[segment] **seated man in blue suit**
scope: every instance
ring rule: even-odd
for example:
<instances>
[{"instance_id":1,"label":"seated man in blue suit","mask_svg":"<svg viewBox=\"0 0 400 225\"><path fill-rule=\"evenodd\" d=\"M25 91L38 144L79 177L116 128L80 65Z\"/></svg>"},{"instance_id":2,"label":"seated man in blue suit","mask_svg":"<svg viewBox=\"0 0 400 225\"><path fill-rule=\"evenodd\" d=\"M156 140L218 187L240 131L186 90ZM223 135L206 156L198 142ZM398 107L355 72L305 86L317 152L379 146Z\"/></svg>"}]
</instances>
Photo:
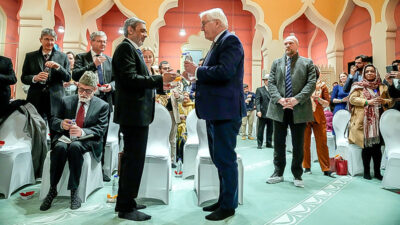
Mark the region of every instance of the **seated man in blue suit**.
<instances>
[{"instance_id":1,"label":"seated man in blue suit","mask_svg":"<svg viewBox=\"0 0 400 225\"><path fill-rule=\"evenodd\" d=\"M97 75L91 71L86 71L80 78L78 86L78 95L64 97L57 113L53 116L51 126L56 133L53 140L50 156L50 189L39 210L45 211L50 208L53 200L57 195L57 187L63 172L67 160L70 172L68 183L68 188L71 192L71 209L78 209L81 205L81 200L78 196L78 188L84 159L82 155L88 152L92 152L95 159L100 162L102 153L103 143L103 139L108 123L109 104L99 98L94 96L98 82ZM71 137L72 143L68 144L58 139L63 136ZM73 141L72 136L79 138ZM76 123L73 123L73 119L76 119Z\"/></svg>"},{"instance_id":2,"label":"seated man in blue suit","mask_svg":"<svg viewBox=\"0 0 400 225\"><path fill-rule=\"evenodd\" d=\"M190 79L188 74L194 74L196 81L196 113L199 118L206 120L209 150L213 162L217 168L220 182L220 192L218 202L210 206L203 208L204 211L211 211L213 212L205 217L209 220L222 220L233 215L238 205L238 173L237 156L235 150L237 137L241 123L241 118L246 115L246 108L244 102L243 82L244 68L243 64L244 60L244 53L242 45L238 37L227 31L228 25L227 19L222 10L218 8L200 13L202 28L205 34L205 38L213 42L212 46L206 57L202 66L198 67L193 62L185 61L185 71L183 75L186 79Z\"/></svg>"}]
</instances>

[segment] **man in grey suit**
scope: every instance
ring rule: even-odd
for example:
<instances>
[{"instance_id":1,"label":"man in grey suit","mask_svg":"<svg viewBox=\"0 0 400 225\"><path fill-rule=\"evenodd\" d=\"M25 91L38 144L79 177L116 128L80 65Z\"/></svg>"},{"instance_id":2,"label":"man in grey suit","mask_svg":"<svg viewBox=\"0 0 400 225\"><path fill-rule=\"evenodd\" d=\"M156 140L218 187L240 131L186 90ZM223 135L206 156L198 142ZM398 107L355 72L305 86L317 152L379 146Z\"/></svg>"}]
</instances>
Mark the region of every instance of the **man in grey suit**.
<instances>
[{"instance_id":1,"label":"man in grey suit","mask_svg":"<svg viewBox=\"0 0 400 225\"><path fill-rule=\"evenodd\" d=\"M272 148L273 121L267 117L268 108L271 96L268 90L268 84L269 74L266 74L263 78L263 79L265 86L260 87L256 89L256 94L255 101L258 120L257 135L257 137L258 149L262 149L263 139L265 127L265 125L267 125L266 130L266 147L268 148Z\"/></svg>"},{"instance_id":2,"label":"man in grey suit","mask_svg":"<svg viewBox=\"0 0 400 225\"><path fill-rule=\"evenodd\" d=\"M267 117L274 120L274 160L275 170L271 177L266 182L271 184L283 182L283 175L286 164L286 158L285 154L286 144L287 128L290 127L292 137L293 151L293 156L291 170L294 177L294 185L298 187L304 187L304 183L301 177L303 172L302 166L303 156L304 133L307 121L313 121L312 103L310 98L315 89L316 81L315 69L312 60L299 56L298 51L298 39L294 36L288 36L284 41L285 49L285 53L283 57L273 61L271 69L268 88L271 95L271 98L267 114Z\"/></svg>"},{"instance_id":3,"label":"man in grey suit","mask_svg":"<svg viewBox=\"0 0 400 225\"><path fill-rule=\"evenodd\" d=\"M112 112L113 99L113 95L115 88L115 82L113 77L112 70L111 58L103 53L105 50L107 42L107 38L106 34L102 31L95 31L90 36L91 50L86 53L77 54L75 61L74 68L72 73L72 77L75 81L79 80L82 75L87 71L93 71L98 77L99 84L101 85L96 92L95 95L108 103L110 108L110 112ZM103 173L103 179L105 182L109 182L110 178ZM107 128L104 137L103 145L105 146L107 137L107 133L108 129ZM102 164L104 164L104 151L103 153Z\"/></svg>"},{"instance_id":4,"label":"man in grey suit","mask_svg":"<svg viewBox=\"0 0 400 225\"><path fill-rule=\"evenodd\" d=\"M57 187L67 161L69 166L70 174L68 182L68 190L71 190L71 209L78 209L81 205L81 200L78 196L78 189L83 163L83 155L91 151L96 161L100 161L103 146L102 142L108 122L109 107L106 102L94 96L94 93L97 89L97 75L88 70L79 80L78 89L78 95L64 97L57 113L52 119L52 128L56 133L52 144L53 148L50 154L50 189L39 210L45 211L49 209L53 200L57 195ZM72 142L69 144L59 140L62 135L71 138ZM72 122L75 118L76 123Z\"/></svg>"}]
</instances>

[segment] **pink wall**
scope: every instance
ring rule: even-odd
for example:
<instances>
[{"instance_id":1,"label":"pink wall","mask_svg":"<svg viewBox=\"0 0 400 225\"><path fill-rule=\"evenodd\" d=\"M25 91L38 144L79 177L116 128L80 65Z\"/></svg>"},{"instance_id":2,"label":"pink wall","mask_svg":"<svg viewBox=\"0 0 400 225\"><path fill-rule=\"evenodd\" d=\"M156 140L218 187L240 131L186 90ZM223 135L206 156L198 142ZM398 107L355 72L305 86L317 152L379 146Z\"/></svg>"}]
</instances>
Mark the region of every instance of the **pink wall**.
<instances>
[{"instance_id":1,"label":"pink wall","mask_svg":"<svg viewBox=\"0 0 400 225\"><path fill-rule=\"evenodd\" d=\"M217 7L222 9L228 18L229 30L234 30L236 34L240 39L243 45L245 53L244 78L244 83L247 83L251 90L252 52L252 43L255 31L254 27L255 23L254 17L248 12L242 10L242 4L240 0L203 0L199 5L199 1L191 0L184 0L184 10L183 9L182 0L180 0L177 8L170 9L165 15L165 19L166 25L160 28L159 33L160 48L159 55L159 61L167 60L176 71L180 66L181 46L187 42L190 35L198 35L201 29L199 13L206 10ZM182 37L178 34L182 26L182 13L184 12L184 27L186 31L186 36Z\"/></svg>"},{"instance_id":2,"label":"pink wall","mask_svg":"<svg viewBox=\"0 0 400 225\"><path fill-rule=\"evenodd\" d=\"M98 29L105 32L107 36L107 44L106 49L104 53L109 56L111 56L112 46L112 42L116 39L122 35L118 33L119 28L122 27L124 22L127 18L127 17L122 14L116 5L114 5L108 12L101 17L96 20L97 25ZM89 36L88 40L89 46L90 44L90 38Z\"/></svg>"},{"instance_id":3,"label":"pink wall","mask_svg":"<svg viewBox=\"0 0 400 225\"><path fill-rule=\"evenodd\" d=\"M394 15L397 26L396 38L395 45L395 49L396 59L400 59L400 0L397 5L395 10L395 14Z\"/></svg>"},{"instance_id":4,"label":"pink wall","mask_svg":"<svg viewBox=\"0 0 400 225\"><path fill-rule=\"evenodd\" d=\"M57 34L57 39L56 44L61 48L60 51L62 51L63 47L63 41L64 33L62 33L58 32L58 28L61 26L63 26L65 30L65 22L63 13L58 0L57 0L55 4L54 13L55 21L55 25L53 29L54 29Z\"/></svg>"},{"instance_id":5,"label":"pink wall","mask_svg":"<svg viewBox=\"0 0 400 225\"><path fill-rule=\"evenodd\" d=\"M4 42L7 43L4 47L4 56L11 58L14 66L15 68L16 60L16 53L18 45L19 39L18 28L19 30L19 18L18 13L20 9L21 5L21 0L0 0L0 6L6 14L7 18L7 27L6 36L5 40L0 40L0 42Z\"/></svg>"},{"instance_id":6,"label":"pink wall","mask_svg":"<svg viewBox=\"0 0 400 225\"><path fill-rule=\"evenodd\" d=\"M299 41L299 48L298 50L300 55L304 57L309 57L308 52L309 45L312 38L317 27L309 21L307 17L304 14L298 18L286 27L284 31L283 37L285 38L292 33L296 36ZM317 35L312 44L311 49L311 58L315 64L320 65L327 65L326 47L327 49L327 38L324 32L319 28Z\"/></svg>"},{"instance_id":7,"label":"pink wall","mask_svg":"<svg viewBox=\"0 0 400 225\"><path fill-rule=\"evenodd\" d=\"M367 10L358 6L355 6L351 15L344 28L343 35L344 52L343 61L343 70L348 71L347 63L353 61L355 57L361 54L368 56L372 56L372 46L370 34L371 23L371 19L369 14Z\"/></svg>"}]
</instances>

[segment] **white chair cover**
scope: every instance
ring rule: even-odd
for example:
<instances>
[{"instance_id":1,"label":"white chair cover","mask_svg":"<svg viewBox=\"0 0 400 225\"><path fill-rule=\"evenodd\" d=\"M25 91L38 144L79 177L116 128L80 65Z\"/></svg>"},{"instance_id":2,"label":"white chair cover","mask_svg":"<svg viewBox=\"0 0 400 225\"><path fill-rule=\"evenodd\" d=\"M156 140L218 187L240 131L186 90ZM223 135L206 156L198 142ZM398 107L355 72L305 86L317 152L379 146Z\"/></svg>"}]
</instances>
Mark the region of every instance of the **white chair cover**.
<instances>
[{"instance_id":1,"label":"white chair cover","mask_svg":"<svg viewBox=\"0 0 400 225\"><path fill-rule=\"evenodd\" d=\"M87 198L91 193L100 188L104 187L102 173L101 162L97 162L94 158L91 152L88 152L83 155L84 161L82 167L82 171L79 184L78 191L79 198L84 202L86 202ZM50 158L51 150L47 154L44 164L42 177L42 181L40 189L40 194L39 199L42 200L46 197L50 187ZM69 175L69 167L67 162L64 168L63 173L57 187L58 196L70 196L70 190L67 190Z\"/></svg>"},{"instance_id":2,"label":"white chair cover","mask_svg":"<svg viewBox=\"0 0 400 225\"><path fill-rule=\"evenodd\" d=\"M334 116L332 121L334 130L335 130L336 140L337 149L336 154L338 154L348 161L348 172L352 177L359 174L363 174L363 164L361 154L362 149L358 146L354 144L349 144L348 139L348 131L346 128L351 116L349 111L345 110L339 110Z\"/></svg>"},{"instance_id":3,"label":"white chair cover","mask_svg":"<svg viewBox=\"0 0 400 225\"><path fill-rule=\"evenodd\" d=\"M199 119L197 125L197 131L199 139L199 147L198 154L196 158L196 163L195 180L194 184L196 193L198 198L198 205L201 205L202 203L219 197L219 181L217 168L215 166L212 161L209 153L207 133L206 128L206 124L204 120ZM240 155L237 155L238 171L238 200L239 204L243 204L243 180L244 174L243 163Z\"/></svg>"},{"instance_id":4,"label":"white chair cover","mask_svg":"<svg viewBox=\"0 0 400 225\"><path fill-rule=\"evenodd\" d=\"M198 152L198 148L199 142L197 132L197 124L198 118L194 109L188 115L186 120L187 136L187 140L184 146L183 155L183 176L182 174L183 179L190 177L188 176L193 176L195 173L195 169L196 157Z\"/></svg>"},{"instance_id":5,"label":"white chair cover","mask_svg":"<svg viewBox=\"0 0 400 225\"><path fill-rule=\"evenodd\" d=\"M113 118L114 112L111 112L109 125L108 130L107 141L105 146L104 157L104 163L103 167L104 173L106 176L111 177L114 171L118 170L118 154L120 150L118 140L119 125L113 122Z\"/></svg>"},{"instance_id":6,"label":"white chair cover","mask_svg":"<svg viewBox=\"0 0 400 225\"><path fill-rule=\"evenodd\" d=\"M156 103L155 108L154 120L149 127L149 134L146 152L146 159L138 195L138 198L150 198L162 200L167 205L169 202L169 193L171 186L171 160L170 153L169 134L172 124L171 118L169 113L165 107L158 103Z\"/></svg>"},{"instance_id":7,"label":"white chair cover","mask_svg":"<svg viewBox=\"0 0 400 225\"><path fill-rule=\"evenodd\" d=\"M380 127L381 133L385 142L385 150L387 157L387 162L385 171L384 176L382 182L383 187L389 189L400 189L400 140L399 136L400 132L400 112L396 110L391 109L384 112L380 120Z\"/></svg>"},{"instance_id":8,"label":"white chair cover","mask_svg":"<svg viewBox=\"0 0 400 225\"><path fill-rule=\"evenodd\" d=\"M327 144L329 153L329 157L331 158L335 156L335 147L334 138L331 132L327 132ZM316 146L315 137L313 132L312 131L311 142L311 156L312 162L318 162L318 156Z\"/></svg>"},{"instance_id":9,"label":"white chair cover","mask_svg":"<svg viewBox=\"0 0 400 225\"><path fill-rule=\"evenodd\" d=\"M18 111L14 111L0 127L0 140L5 141L5 145L0 150L0 193L4 193L5 198L9 198L14 191L23 186L29 184L34 184L35 182L31 151L31 140L23 130L27 120L26 116Z\"/></svg>"}]
</instances>

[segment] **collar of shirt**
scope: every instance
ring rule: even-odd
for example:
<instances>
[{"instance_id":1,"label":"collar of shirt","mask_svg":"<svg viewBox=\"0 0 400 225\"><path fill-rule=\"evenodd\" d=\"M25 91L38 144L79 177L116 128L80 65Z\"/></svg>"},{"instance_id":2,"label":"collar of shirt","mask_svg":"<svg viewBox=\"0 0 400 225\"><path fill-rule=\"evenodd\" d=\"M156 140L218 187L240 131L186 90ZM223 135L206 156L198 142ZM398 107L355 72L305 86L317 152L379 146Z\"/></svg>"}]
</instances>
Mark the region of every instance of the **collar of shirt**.
<instances>
[{"instance_id":1,"label":"collar of shirt","mask_svg":"<svg viewBox=\"0 0 400 225\"><path fill-rule=\"evenodd\" d=\"M46 54L51 55L52 53L52 51L48 52L50 53L44 53L46 52L42 51L42 55L45 56Z\"/></svg>"},{"instance_id":2,"label":"collar of shirt","mask_svg":"<svg viewBox=\"0 0 400 225\"><path fill-rule=\"evenodd\" d=\"M268 90L268 86L266 85L263 86L266 88L267 92Z\"/></svg>"},{"instance_id":3,"label":"collar of shirt","mask_svg":"<svg viewBox=\"0 0 400 225\"><path fill-rule=\"evenodd\" d=\"M134 49L139 49L139 46L134 42L130 39L128 38L125 39L127 40L132 44L134 44L132 45L136 48Z\"/></svg>"},{"instance_id":4,"label":"collar of shirt","mask_svg":"<svg viewBox=\"0 0 400 225\"><path fill-rule=\"evenodd\" d=\"M228 29L226 29L222 31L215 37L214 42L215 44L219 38L223 33L224 32Z\"/></svg>"},{"instance_id":5,"label":"collar of shirt","mask_svg":"<svg viewBox=\"0 0 400 225\"><path fill-rule=\"evenodd\" d=\"M99 54L95 53L91 48L91 54L93 58L98 56L95 55L99 55L101 56L104 54L102 53Z\"/></svg>"}]
</instances>

